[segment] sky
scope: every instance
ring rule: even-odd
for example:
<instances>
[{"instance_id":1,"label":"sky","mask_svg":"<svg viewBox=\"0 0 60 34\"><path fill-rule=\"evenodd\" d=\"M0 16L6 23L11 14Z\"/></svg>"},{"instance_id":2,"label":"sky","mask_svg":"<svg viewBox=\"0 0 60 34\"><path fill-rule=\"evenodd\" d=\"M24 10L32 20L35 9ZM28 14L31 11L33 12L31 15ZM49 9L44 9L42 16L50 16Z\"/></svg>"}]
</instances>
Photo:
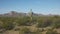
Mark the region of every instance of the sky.
<instances>
[{"instance_id":1,"label":"sky","mask_svg":"<svg viewBox=\"0 0 60 34\"><path fill-rule=\"evenodd\" d=\"M0 0L0 14L7 13L11 11L22 12L26 12L27 14L30 10L31 8L34 13L47 14L56 14L60 15L60 0Z\"/></svg>"}]
</instances>

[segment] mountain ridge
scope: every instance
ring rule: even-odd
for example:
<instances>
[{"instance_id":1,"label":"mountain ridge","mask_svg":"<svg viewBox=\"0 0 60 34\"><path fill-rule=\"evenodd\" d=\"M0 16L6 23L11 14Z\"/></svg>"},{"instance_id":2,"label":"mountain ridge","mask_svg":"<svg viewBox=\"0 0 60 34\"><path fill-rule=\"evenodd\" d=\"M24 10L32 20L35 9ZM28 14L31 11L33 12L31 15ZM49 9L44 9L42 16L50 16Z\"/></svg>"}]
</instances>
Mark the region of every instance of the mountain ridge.
<instances>
[{"instance_id":1,"label":"mountain ridge","mask_svg":"<svg viewBox=\"0 0 60 34\"><path fill-rule=\"evenodd\" d=\"M26 16L30 16L32 13L32 16L55 16L51 14L47 15L39 14L31 12L26 13L20 12L19 13L15 11L12 11L7 13L1 14L0 13L0 18L2 16L13 17L24 16L22 17ZM60 15L59 14L59 16L60 16Z\"/></svg>"}]
</instances>

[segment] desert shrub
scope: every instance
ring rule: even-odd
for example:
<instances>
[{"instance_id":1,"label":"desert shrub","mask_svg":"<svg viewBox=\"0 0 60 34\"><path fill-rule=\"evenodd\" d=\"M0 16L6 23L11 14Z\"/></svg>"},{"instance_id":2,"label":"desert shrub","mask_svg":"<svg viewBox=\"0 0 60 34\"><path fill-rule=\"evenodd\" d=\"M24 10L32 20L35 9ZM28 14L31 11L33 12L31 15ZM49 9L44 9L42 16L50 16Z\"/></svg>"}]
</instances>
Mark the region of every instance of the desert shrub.
<instances>
[{"instance_id":1,"label":"desert shrub","mask_svg":"<svg viewBox=\"0 0 60 34\"><path fill-rule=\"evenodd\" d=\"M15 28L14 31L19 31L21 29L19 28Z\"/></svg>"},{"instance_id":2,"label":"desert shrub","mask_svg":"<svg viewBox=\"0 0 60 34\"><path fill-rule=\"evenodd\" d=\"M42 34L42 30L38 29L33 33L38 34Z\"/></svg>"},{"instance_id":3,"label":"desert shrub","mask_svg":"<svg viewBox=\"0 0 60 34\"><path fill-rule=\"evenodd\" d=\"M28 26L30 25L29 18L27 17L22 17L24 18L19 18L17 21L18 25L20 26L22 26L20 25L25 26L23 25Z\"/></svg>"},{"instance_id":4,"label":"desert shrub","mask_svg":"<svg viewBox=\"0 0 60 34\"><path fill-rule=\"evenodd\" d=\"M31 32L28 28L24 27L26 28L22 28L20 31L20 34L22 33L25 34L31 34Z\"/></svg>"},{"instance_id":5,"label":"desert shrub","mask_svg":"<svg viewBox=\"0 0 60 34\"><path fill-rule=\"evenodd\" d=\"M42 34L42 33L40 29L36 29L38 30L32 32L32 31L28 29L30 28L25 28L27 27L20 29L20 34Z\"/></svg>"},{"instance_id":6,"label":"desert shrub","mask_svg":"<svg viewBox=\"0 0 60 34\"><path fill-rule=\"evenodd\" d=\"M14 28L14 24L10 22L5 22L7 23L4 23L2 27L4 28L2 29L10 30Z\"/></svg>"},{"instance_id":7,"label":"desert shrub","mask_svg":"<svg viewBox=\"0 0 60 34\"><path fill-rule=\"evenodd\" d=\"M52 21L49 19L46 18L38 20L37 28L38 27L42 27L43 28L51 25Z\"/></svg>"},{"instance_id":8,"label":"desert shrub","mask_svg":"<svg viewBox=\"0 0 60 34\"><path fill-rule=\"evenodd\" d=\"M2 34L7 30L4 29L0 29L0 34Z\"/></svg>"},{"instance_id":9,"label":"desert shrub","mask_svg":"<svg viewBox=\"0 0 60 34\"><path fill-rule=\"evenodd\" d=\"M2 32L4 31L0 31L0 34L4 33Z\"/></svg>"},{"instance_id":10,"label":"desert shrub","mask_svg":"<svg viewBox=\"0 0 60 34\"><path fill-rule=\"evenodd\" d=\"M50 29L45 33L48 34L58 34L57 31L52 31L54 30Z\"/></svg>"},{"instance_id":11,"label":"desert shrub","mask_svg":"<svg viewBox=\"0 0 60 34\"><path fill-rule=\"evenodd\" d=\"M2 26L0 25L2 29L4 29L9 30L14 28L14 23L13 25L14 19L13 17L0 17L1 18L0 21L2 22Z\"/></svg>"},{"instance_id":12,"label":"desert shrub","mask_svg":"<svg viewBox=\"0 0 60 34\"><path fill-rule=\"evenodd\" d=\"M60 28L60 19L55 19L52 25L54 28Z\"/></svg>"}]
</instances>

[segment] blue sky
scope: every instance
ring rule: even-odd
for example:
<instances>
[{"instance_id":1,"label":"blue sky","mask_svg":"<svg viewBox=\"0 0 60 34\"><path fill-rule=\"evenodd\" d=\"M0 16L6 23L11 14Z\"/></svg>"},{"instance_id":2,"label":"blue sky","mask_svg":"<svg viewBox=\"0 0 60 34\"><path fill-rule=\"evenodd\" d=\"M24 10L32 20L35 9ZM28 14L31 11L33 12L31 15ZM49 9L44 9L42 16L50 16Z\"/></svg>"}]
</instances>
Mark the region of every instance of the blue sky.
<instances>
[{"instance_id":1,"label":"blue sky","mask_svg":"<svg viewBox=\"0 0 60 34\"><path fill-rule=\"evenodd\" d=\"M0 13L6 13L11 11L24 12L29 12L30 9L32 9L34 13L38 13L47 14L59 14L60 16L60 0L0 0Z\"/></svg>"}]
</instances>

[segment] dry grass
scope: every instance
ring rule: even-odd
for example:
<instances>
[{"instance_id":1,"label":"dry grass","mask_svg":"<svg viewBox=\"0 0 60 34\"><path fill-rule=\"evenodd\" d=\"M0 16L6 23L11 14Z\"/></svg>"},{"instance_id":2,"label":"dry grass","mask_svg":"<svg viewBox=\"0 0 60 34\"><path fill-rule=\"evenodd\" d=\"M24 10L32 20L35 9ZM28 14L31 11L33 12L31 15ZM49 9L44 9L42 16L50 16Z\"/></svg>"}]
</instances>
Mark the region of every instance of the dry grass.
<instances>
[{"instance_id":1,"label":"dry grass","mask_svg":"<svg viewBox=\"0 0 60 34\"><path fill-rule=\"evenodd\" d=\"M21 29L26 27L30 29L30 31L34 32L38 30L36 29L41 29L43 28L37 28L34 26L19 26L21 27L17 27ZM19 34L19 31L10 30L5 32L3 33L5 34ZM47 29L52 29L49 27L43 29L46 31L44 31L41 33L44 34L47 32ZM54 29L59 33L60 33L60 29Z\"/></svg>"}]
</instances>

